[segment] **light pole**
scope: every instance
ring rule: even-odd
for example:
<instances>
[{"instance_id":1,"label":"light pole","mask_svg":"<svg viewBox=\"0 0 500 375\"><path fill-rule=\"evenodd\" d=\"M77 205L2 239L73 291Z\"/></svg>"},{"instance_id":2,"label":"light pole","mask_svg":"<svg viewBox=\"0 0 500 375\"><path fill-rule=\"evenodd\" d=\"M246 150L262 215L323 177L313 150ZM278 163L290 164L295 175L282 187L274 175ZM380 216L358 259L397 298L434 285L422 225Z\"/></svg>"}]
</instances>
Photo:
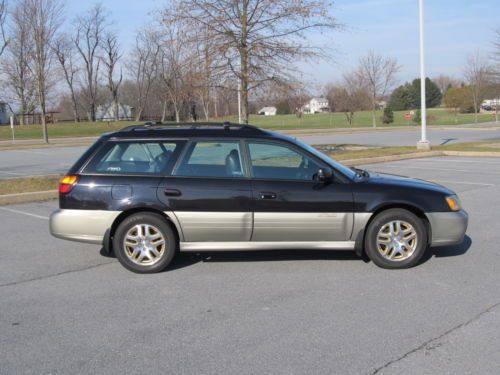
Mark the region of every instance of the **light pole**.
<instances>
[{"instance_id":1,"label":"light pole","mask_svg":"<svg viewBox=\"0 0 500 375\"><path fill-rule=\"evenodd\" d=\"M427 139L426 128L426 97L425 82L426 78L425 69L425 54L424 31L424 0L419 0L419 24L420 46L420 67L421 89L421 138L417 145L417 149L423 149L428 150L432 147L430 143Z\"/></svg>"}]
</instances>

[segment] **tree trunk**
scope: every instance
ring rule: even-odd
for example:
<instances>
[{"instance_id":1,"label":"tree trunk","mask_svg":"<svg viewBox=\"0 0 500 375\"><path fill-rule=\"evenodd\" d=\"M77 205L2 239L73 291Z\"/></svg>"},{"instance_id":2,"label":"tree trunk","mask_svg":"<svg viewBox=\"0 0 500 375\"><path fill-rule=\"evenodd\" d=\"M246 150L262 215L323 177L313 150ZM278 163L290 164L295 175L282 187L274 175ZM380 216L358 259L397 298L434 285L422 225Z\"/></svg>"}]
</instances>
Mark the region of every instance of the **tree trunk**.
<instances>
[{"instance_id":1,"label":"tree trunk","mask_svg":"<svg viewBox=\"0 0 500 375\"><path fill-rule=\"evenodd\" d=\"M218 115L217 95L217 89L215 89L214 92L214 114L215 118L216 118L220 117Z\"/></svg>"},{"instance_id":2,"label":"tree trunk","mask_svg":"<svg viewBox=\"0 0 500 375\"><path fill-rule=\"evenodd\" d=\"M247 24L248 20L247 17L248 13L247 8L247 2L243 2L243 8L241 18L241 26L242 24L240 47L241 69L241 80L240 78L241 86L241 114L243 123L248 124L249 119L248 92L249 81L248 62L247 30Z\"/></svg>"},{"instance_id":3,"label":"tree trunk","mask_svg":"<svg viewBox=\"0 0 500 375\"><path fill-rule=\"evenodd\" d=\"M165 122L166 117L167 105L167 100L164 100L163 102L162 111L161 122Z\"/></svg>"},{"instance_id":4,"label":"tree trunk","mask_svg":"<svg viewBox=\"0 0 500 375\"><path fill-rule=\"evenodd\" d=\"M373 128L376 128L376 98L377 97L373 96L372 103L372 124Z\"/></svg>"},{"instance_id":5,"label":"tree trunk","mask_svg":"<svg viewBox=\"0 0 500 375\"><path fill-rule=\"evenodd\" d=\"M180 115L179 111L180 112L178 107L174 103L174 107L175 115L176 123L179 123L180 121Z\"/></svg>"},{"instance_id":6,"label":"tree trunk","mask_svg":"<svg viewBox=\"0 0 500 375\"><path fill-rule=\"evenodd\" d=\"M77 103L75 95L73 90L71 90L72 99L73 113L74 118L74 122L77 123L79 122L79 116Z\"/></svg>"},{"instance_id":7,"label":"tree trunk","mask_svg":"<svg viewBox=\"0 0 500 375\"><path fill-rule=\"evenodd\" d=\"M478 115L477 104L477 100L474 99L474 120L477 125L478 119Z\"/></svg>"},{"instance_id":8,"label":"tree trunk","mask_svg":"<svg viewBox=\"0 0 500 375\"><path fill-rule=\"evenodd\" d=\"M117 121L119 120L119 107L118 98L116 95L113 102L114 108L114 120Z\"/></svg>"}]
</instances>

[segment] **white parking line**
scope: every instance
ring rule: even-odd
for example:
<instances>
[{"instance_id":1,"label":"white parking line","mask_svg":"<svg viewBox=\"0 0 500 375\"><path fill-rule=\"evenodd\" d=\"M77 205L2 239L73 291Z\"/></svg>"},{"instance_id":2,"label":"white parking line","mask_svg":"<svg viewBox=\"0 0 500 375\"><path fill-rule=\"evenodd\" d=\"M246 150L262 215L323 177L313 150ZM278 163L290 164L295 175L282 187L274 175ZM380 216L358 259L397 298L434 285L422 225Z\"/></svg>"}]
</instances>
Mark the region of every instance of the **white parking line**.
<instances>
[{"instance_id":1,"label":"white parking line","mask_svg":"<svg viewBox=\"0 0 500 375\"><path fill-rule=\"evenodd\" d=\"M2 210L10 212L24 215L36 218L45 220L49 220L49 217L39 215L30 213L28 212L18 210L4 207L0 207L0 210Z\"/></svg>"}]
</instances>

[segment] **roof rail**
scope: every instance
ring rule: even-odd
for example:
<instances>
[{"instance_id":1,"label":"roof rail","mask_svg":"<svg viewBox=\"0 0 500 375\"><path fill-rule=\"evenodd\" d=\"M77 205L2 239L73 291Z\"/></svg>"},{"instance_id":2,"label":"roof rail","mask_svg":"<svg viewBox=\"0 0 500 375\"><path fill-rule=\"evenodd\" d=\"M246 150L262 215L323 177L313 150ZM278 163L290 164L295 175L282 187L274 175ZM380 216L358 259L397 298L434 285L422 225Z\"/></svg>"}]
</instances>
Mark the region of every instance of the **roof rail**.
<instances>
[{"instance_id":1,"label":"roof rail","mask_svg":"<svg viewBox=\"0 0 500 375\"><path fill-rule=\"evenodd\" d=\"M242 128L250 130L260 130L259 128L251 125L246 124L232 123L227 121L223 122L196 122L174 123L153 123L148 121L144 123L146 124L128 126L121 129L120 128L120 132L133 131L139 130L160 129L165 129L188 128L195 129L205 127L209 127L222 128L225 130L229 130L232 128Z\"/></svg>"}]
</instances>

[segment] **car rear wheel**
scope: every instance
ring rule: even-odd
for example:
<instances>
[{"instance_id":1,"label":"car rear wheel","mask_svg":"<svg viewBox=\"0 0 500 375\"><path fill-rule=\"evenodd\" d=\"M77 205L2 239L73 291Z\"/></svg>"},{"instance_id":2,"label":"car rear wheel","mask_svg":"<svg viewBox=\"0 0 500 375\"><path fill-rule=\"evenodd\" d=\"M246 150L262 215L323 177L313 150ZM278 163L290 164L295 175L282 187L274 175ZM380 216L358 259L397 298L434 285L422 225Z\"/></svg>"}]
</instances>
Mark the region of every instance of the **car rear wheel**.
<instances>
[{"instance_id":1,"label":"car rear wheel","mask_svg":"<svg viewBox=\"0 0 500 375\"><path fill-rule=\"evenodd\" d=\"M365 238L365 249L366 253L371 260L380 267L396 269L412 267L417 264L427 249L428 238L426 228L422 220L411 212L403 209L389 209L378 214L369 225Z\"/></svg>"},{"instance_id":2,"label":"car rear wheel","mask_svg":"<svg viewBox=\"0 0 500 375\"><path fill-rule=\"evenodd\" d=\"M176 251L177 245L176 237L170 226L162 216L152 213L137 213L128 217L118 226L113 239L113 248L118 259L125 268L137 273L153 273L163 271L170 263Z\"/></svg>"}]
</instances>

